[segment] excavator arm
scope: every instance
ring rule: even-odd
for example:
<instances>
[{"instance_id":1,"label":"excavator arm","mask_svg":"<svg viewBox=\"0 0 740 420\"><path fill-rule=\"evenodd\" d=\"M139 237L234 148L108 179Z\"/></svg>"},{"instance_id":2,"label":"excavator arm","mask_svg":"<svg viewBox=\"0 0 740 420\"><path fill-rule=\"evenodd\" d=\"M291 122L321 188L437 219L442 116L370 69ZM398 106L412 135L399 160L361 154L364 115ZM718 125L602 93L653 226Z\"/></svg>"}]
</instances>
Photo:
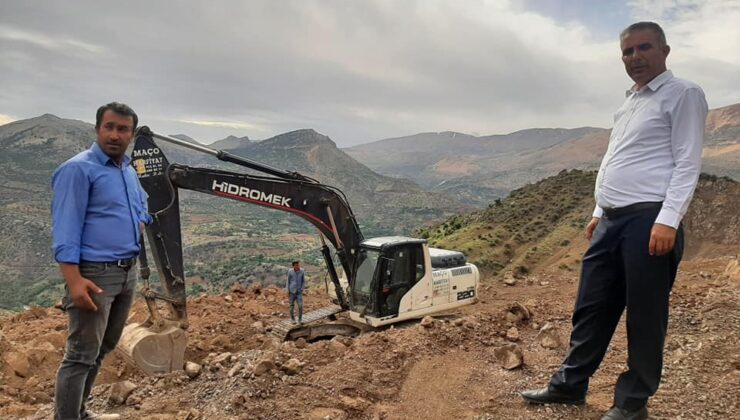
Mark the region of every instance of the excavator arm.
<instances>
[{"instance_id":1,"label":"excavator arm","mask_svg":"<svg viewBox=\"0 0 740 420\"><path fill-rule=\"evenodd\" d=\"M363 237L347 200L341 191L295 172L285 171L225 152L213 150L203 146L156 134L144 126L138 130L132 154L132 162L143 188L148 193L148 205L153 221L146 229L147 238L156 264L163 291L156 291L149 287L149 273L143 239L140 257L140 269L144 284L141 291L149 309L150 317L139 329L132 327L127 337L139 336L144 329L149 340L153 342L162 338L156 346L171 348L170 340L149 333L153 331L170 331L173 324L183 330L188 328L179 203L179 189L185 189L292 213L312 224L319 230L323 245L322 252L341 307L346 310L349 306L324 237L334 246L338 260L348 279L354 278L355 260ZM170 163L154 140L155 138L212 155L223 161L233 163L270 176L242 173ZM135 364L154 374L158 370L141 351L137 357L131 357L141 343L122 340L125 352ZM164 301L169 308L170 316L165 320L158 315L156 300ZM166 348L159 353L167 353Z\"/></svg>"}]
</instances>

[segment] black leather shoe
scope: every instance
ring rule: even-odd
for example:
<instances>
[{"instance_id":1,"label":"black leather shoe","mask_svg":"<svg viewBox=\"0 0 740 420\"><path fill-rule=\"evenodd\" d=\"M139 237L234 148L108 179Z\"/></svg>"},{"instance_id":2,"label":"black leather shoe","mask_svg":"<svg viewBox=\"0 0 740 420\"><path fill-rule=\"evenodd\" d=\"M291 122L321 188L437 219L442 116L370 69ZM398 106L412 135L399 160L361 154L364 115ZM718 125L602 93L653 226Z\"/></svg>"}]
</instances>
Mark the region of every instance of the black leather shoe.
<instances>
[{"instance_id":1,"label":"black leather shoe","mask_svg":"<svg viewBox=\"0 0 740 420\"><path fill-rule=\"evenodd\" d=\"M541 389L524 391L520 394L529 404L556 404L583 405L585 402L585 396L575 395L562 392L546 387Z\"/></svg>"},{"instance_id":2,"label":"black leather shoe","mask_svg":"<svg viewBox=\"0 0 740 420\"><path fill-rule=\"evenodd\" d=\"M610 409L600 420L644 420L648 419L648 411L646 407L643 407L637 410L633 411L629 411L615 406Z\"/></svg>"}]
</instances>

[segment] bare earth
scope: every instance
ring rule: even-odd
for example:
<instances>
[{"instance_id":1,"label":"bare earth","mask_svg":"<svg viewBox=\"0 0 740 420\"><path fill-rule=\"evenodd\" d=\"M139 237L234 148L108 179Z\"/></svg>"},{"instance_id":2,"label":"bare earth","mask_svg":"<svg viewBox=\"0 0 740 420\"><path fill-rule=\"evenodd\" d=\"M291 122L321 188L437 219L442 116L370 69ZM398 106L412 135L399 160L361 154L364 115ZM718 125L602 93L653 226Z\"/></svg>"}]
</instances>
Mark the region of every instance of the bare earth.
<instances>
[{"instance_id":1,"label":"bare earth","mask_svg":"<svg viewBox=\"0 0 740 420\"><path fill-rule=\"evenodd\" d=\"M298 349L295 343L275 343L265 328L286 316L287 300L282 291L267 288L220 296L201 296L188 302L191 323L187 360L203 365L200 374L192 379L183 372L147 378L130 369L115 353L107 359L94 392L93 409L121 414L125 419L470 419L597 419L611 405L614 380L625 367L627 353L624 326L620 326L606 360L593 379L585 408L553 406L535 407L525 405L517 393L525 389L544 385L565 354L565 345L552 349L542 347L535 336L546 322L552 323L565 344L567 340L577 281L576 273L552 271L521 279L512 287L498 280L484 279L479 303L446 317L440 317L428 328L417 322L354 338L315 342ZM649 406L652 419L740 419L740 272L737 257L695 258L682 264L673 294L663 382ZM54 375L62 356L66 329L66 316L55 309L32 308L20 314L0 316L0 418L50 419ZM517 327L525 365L512 370L503 369L493 353L496 349L511 343L505 336L510 327ZM120 406L109 402L110 384L127 380L138 386ZM532 311L532 319L516 321L507 313L516 301ZM306 297L309 308L318 308L327 302L317 291ZM142 320L145 308L139 301L131 318Z\"/></svg>"}]
</instances>

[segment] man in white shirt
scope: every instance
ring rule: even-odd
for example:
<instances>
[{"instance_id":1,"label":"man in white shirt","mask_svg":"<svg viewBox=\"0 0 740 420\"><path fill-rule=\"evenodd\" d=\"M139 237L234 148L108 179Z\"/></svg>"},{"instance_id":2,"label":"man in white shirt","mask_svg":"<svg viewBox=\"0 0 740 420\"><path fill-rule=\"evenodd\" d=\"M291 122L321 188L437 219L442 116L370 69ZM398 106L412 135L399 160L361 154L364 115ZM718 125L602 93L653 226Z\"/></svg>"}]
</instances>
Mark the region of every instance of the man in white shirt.
<instances>
[{"instance_id":1,"label":"man in white shirt","mask_svg":"<svg viewBox=\"0 0 740 420\"><path fill-rule=\"evenodd\" d=\"M628 346L628 370L619 376L615 389L614 405L601 420L648 419L646 402L656 391L660 382L664 344L668 318L669 295L683 251L683 233L680 223L692 197L700 171L702 142L708 106L701 88L694 83L676 78L665 66L670 49L660 26L652 22L639 22L628 27L620 35L622 58L627 74L636 84L628 91L625 103L617 112L607 151L600 167L595 188L596 207L584 233L591 242L585 255L574 313L570 347L565 360L546 388L522 392L524 400L536 404L558 403L584 404L590 378L602 360L622 313L626 307Z\"/></svg>"}]
</instances>

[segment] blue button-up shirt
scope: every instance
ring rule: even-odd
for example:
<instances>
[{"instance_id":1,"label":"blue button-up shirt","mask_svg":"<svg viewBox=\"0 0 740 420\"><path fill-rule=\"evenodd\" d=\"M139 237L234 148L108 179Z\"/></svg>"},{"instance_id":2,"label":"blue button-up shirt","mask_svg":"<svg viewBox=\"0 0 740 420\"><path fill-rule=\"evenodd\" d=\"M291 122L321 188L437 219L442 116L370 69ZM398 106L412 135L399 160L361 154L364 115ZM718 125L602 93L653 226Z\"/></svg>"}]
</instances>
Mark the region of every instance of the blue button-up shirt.
<instances>
[{"instance_id":1,"label":"blue button-up shirt","mask_svg":"<svg viewBox=\"0 0 740 420\"><path fill-rule=\"evenodd\" d=\"M305 274L303 269L299 269L299 271L296 271L292 268L288 270L287 277L287 282L286 287L290 293L297 293L302 291L305 285Z\"/></svg>"},{"instance_id":2,"label":"blue button-up shirt","mask_svg":"<svg viewBox=\"0 0 740 420\"><path fill-rule=\"evenodd\" d=\"M141 187L135 172L129 164L130 158L125 155L120 167L94 143L89 149L78 154L58 167L52 176L52 202L53 250L56 262L77 264L81 261L104 262L132 258L139 253L140 222L147 223L151 220L147 210L147 196Z\"/></svg>"}]
</instances>

